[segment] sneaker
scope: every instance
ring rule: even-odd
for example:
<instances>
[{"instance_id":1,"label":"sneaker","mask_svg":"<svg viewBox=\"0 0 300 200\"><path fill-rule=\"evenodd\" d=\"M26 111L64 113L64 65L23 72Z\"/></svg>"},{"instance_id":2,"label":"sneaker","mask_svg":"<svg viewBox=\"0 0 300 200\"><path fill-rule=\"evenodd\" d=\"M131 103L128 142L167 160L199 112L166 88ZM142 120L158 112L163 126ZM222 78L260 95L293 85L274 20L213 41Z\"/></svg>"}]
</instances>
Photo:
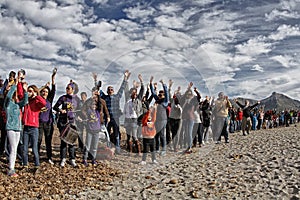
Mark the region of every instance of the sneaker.
<instances>
[{"instance_id":1,"label":"sneaker","mask_svg":"<svg viewBox=\"0 0 300 200\"><path fill-rule=\"evenodd\" d=\"M8 172L8 176L13 177L18 177L18 174L16 174L15 170L9 170Z\"/></svg>"},{"instance_id":2,"label":"sneaker","mask_svg":"<svg viewBox=\"0 0 300 200\"><path fill-rule=\"evenodd\" d=\"M88 166L87 160L83 160L82 163L85 167L89 167Z\"/></svg>"},{"instance_id":3,"label":"sneaker","mask_svg":"<svg viewBox=\"0 0 300 200\"><path fill-rule=\"evenodd\" d=\"M225 143L229 143L229 140L226 140Z\"/></svg>"},{"instance_id":4,"label":"sneaker","mask_svg":"<svg viewBox=\"0 0 300 200\"><path fill-rule=\"evenodd\" d=\"M76 167L77 165L75 161L75 159L72 159L70 162L70 164L73 166L71 167Z\"/></svg>"},{"instance_id":5,"label":"sneaker","mask_svg":"<svg viewBox=\"0 0 300 200\"><path fill-rule=\"evenodd\" d=\"M98 164L96 160L92 160L92 165L94 165L94 166Z\"/></svg>"},{"instance_id":6,"label":"sneaker","mask_svg":"<svg viewBox=\"0 0 300 200\"><path fill-rule=\"evenodd\" d=\"M166 155L166 151L161 151L160 156L165 156Z\"/></svg>"},{"instance_id":7,"label":"sneaker","mask_svg":"<svg viewBox=\"0 0 300 200\"><path fill-rule=\"evenodd\" d=\"M186 150L185 153L187 154L191 154L192 152L192 150L190 148Z\"/></svg>"},{"instance_id":8,"label":"sneaker","mask_svg":"<svg viewBox=\"0 0 300 200\"><path fill-rule=\"evenodd\" d=\"M157 160L153 160L152 163L154 164L158 164Z\"/></svg>"},{"instance_id":9,"label":"sneaker","mask_svg":"<svg viewBox=\"0 0 300 200\"><path fill-rule=\"evenodd\" d=\"M146 165L146 161L141 161L140 164L142 165Z\"/></svg>"},{"instance_id":10,"label":"sneaker","mask_svg":"<svg viewBox=\"0 0 300 200\"><path fill-rule=\"evenodd\" d=\"M50 158L48 161L49 164L54 165L54 163Z\"/></svg>"},{"instance_id":11,"label":"sneaker","mask_svg":"<svg viewBox=\"0 0 300 200\"><path fill-rule=\"evenodd\" d=\"M61 167L64 167L66 162L66 160L67 159L63 158L60 164Z\"/></svg>"},{"instance_id":12,"label":"sneaker","mask_svg":"<svg viewBox=\"0 0 300 200\"><path fill-rule=\"evenodd\" d=\"M40 172L39 167L40 166L35 166L34 169L34 174L38 174Z\"/></svg>"}]
</instances>

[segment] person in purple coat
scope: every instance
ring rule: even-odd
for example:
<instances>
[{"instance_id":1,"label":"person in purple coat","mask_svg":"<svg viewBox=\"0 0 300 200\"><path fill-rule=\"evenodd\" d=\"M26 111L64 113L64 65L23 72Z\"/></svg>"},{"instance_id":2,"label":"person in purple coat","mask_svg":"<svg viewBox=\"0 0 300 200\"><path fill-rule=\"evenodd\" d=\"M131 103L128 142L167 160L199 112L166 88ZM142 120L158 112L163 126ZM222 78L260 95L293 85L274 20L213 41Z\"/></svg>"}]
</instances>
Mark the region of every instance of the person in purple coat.
<instances>
[{"instance_id":1,"label":"person in purple coat","mask_svg":"<svg viewBox=\"0 0 300 200\"><path fill-rule=\"evenodd\" d=\"M79 109L80 100L78 96L75 94L78 89L76 82L70 81L66 88L66 94L60 96L53 108L55 111L59 113L59 118L57 124L59 130L61 134L68 123L75 124L76 111ZM66 161L67 147L68 145L69 154L70 158L70 162L73 167L76 167L77 165L75 161L75 149L74 145L68 144L62 140L61 139L60 150L60 157L61 161L60 166L64 168Z\"/></svg>"},{"instance_id":2,"label":"person in purple coat","mask_svg":"<svg viewBox=\"0 0 300 200\"><path fill-rule=\"evenodd\" d=\"M53 126L53 121L54 123L52 112L52 105L56 90L55 80L56 70L54 69L53 73L51 79L52 77L51 90L49 86L50 84L49 82L39 90L42 97L46 100L46 105L43 109L42 107L39 117L39 125L38 150L40 156L40 150L43 134L45 138L45 139L47 158L48 162L53 165L54 164L52 160L52 146Z\"/></svg>"}]
</instances>

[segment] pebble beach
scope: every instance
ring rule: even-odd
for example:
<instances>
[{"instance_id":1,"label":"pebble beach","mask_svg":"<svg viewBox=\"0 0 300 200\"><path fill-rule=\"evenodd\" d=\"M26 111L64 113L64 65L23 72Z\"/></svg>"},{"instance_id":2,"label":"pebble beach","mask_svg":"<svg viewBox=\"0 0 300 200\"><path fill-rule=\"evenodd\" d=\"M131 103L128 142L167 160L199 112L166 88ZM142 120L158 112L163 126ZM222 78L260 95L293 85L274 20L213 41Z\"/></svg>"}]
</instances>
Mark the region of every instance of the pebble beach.
<instances>
[{"instance_id":1,"label":"pebble beach","mask_svg":"<svg viewBox=\"0 0 300 200\"><path fill-rule=\"evenodd\" d=\"M42 162L39 173L35 174L30 171L18 167L19 177L11 178L5 174L6 170L5 161L1 162L1 176L0 195L1 199L79 199L83 200L90 199L218 199L284 199L295 200L300 199L300 124L285 127L265 130L253 131L249 135L245 136L238 132L229 135L230 143L225 143L223 139L221 145L211 142L200 147L193 148L193 153L185 154L183 150L178 152L168 150L166 156L157 156L158 164L152 164L149 154L145 165L140 165L141 157L136 154L129 155L125 150L121 155L116 155L111 161L100 161L96 167L91 165L86 167L79 163L81 159L78 155L78 168L72 168L69 164L64 168L59 168L59 158L57 157L54 165Z\"/></svg>"},{"instance_id":2,"label":"pebble beach","mask_svg":"<svg viewBox=\"0 0 300 200\"><path fill-rule=\"evenodd\" d=\"M224 141L220 144L211 143L193 149L193 153L189 154L169 151L166 156L157 158L159 164L152 164L148 154L146 165L140 165L141 157L126 154L118 155L109 163L110 167L120 170L120 176L116 177L103 191L88 190L78 194L77 198L82 199L197 199L300 199L300 148L299 144L300 138L300 126L293 125L289 127L255 131L251 131L250 135L244 136L237 132L230 135L230 143L226 144Z\"/></svg>"}]
</instances>

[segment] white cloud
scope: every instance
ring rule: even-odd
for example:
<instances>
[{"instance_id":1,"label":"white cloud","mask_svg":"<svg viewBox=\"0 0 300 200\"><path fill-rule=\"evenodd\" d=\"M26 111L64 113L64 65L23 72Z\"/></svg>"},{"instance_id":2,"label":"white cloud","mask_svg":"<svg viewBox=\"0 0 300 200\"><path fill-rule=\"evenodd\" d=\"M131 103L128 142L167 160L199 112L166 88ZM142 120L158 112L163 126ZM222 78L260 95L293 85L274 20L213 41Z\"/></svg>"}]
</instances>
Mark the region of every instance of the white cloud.
<instances>
[{"instance_id":1,"label":"white cloud","mask_svg":"<svg viewBox=\"0 0 300 200\"><path fill-rule=\"evenodd\" d=\"M270 52L272 49L272 44L270 43L265 42L266 37L260 36L258 37L249 39L248 41L242 44L236 45L236 46L238 53L251 56L257 56L261 54L265 54Z\"/></svg>"},{"instance_id":2,"label":"white cloud","mask_svg":"<svg viewBox=\"0 0 300 200\"><path fill-rule=\"evenodd\" d=\"M256 64L252 66L251 70L254 71L264 72L263 66L262 68L259 64Z\"/></svg>"},{"instance_id":3,"label":"white cloud","mask_svg":"<svg viewBox=\"0 0 300 200\"><path fill-rule=\"evenodd\" d=\"M287 55L279 55L271 57L271 59L276 61L280 63L283 67L288 68L295 66L294 67L300 66L299 65L299 61L297 62L294 57Z\"/></svg>"},{"instance_id":4,"label":"white cloud","mask_svg":"<svg viewBox=\"0 0 300 200\"><path fill-rule=\"evenodd\" d=\"M300 17L299 8L299 0L281 0L281 2L276 6L278 7L274 9L269 13L265 14L266 19L267 21L271 21L279 19L297 19Z\"/></svg>"},{"instance_id":5,"label":"white cloud","mask_svg":"<svg viewBox=\"0 0 300 200\"><path fill-rule=\"evenodd\" d=\"M187 82L192 81L198 84L205 82L210 92L215 95L220 91L224 91L229 94L239 94L249 97L264 97L274 90L274 84L278 84L278 93L283 91L300 98L297 87L297 78L295 74L299 74L298 44L292 42L299 36L299 26L288 23L299 18L299 5L296 1L283 1L278 5L274 3L267 3L261 7L245 5L242 1L234 7L228 7L227 2L208 0L204 1L158 2L147 1L143 6L140 2L121 2L102 0L95 0L91 2L99 5L90 8L84 1L61 0L57 1L11 1L5 0L3 4L0 17L0 67L6 75L9 70L23 66L28 69L28 79L34 83L43 84L48 81L53 65L59 68L57 80L58 88L60 93L65 92L64 88L70 78L77 81L85 91L85 86L92 87L91 72L97 72L104 82L104 87L108 84L118 86L123 77L122 72L129 68L132 72L131 80L136 79L138 73L142 73L147 83L150 75L154 75L156 80L173 78L177 85L181 85L184 90ZM116 19L111 19L97 16L98 6L116 11ZM285 77L273 79L281 75L277 72L268 69L278 69L285 66ZM122 19L118 19L117 9L127 16ZM268 13L265 17L260 13ZM269 62L275 65L268 66ZM284 47L289 44L289 48Z\"/></svg>"},{"instance_id":6,"label":"white cloud","mask_svg":"<svg viewBox=\"0 0 300 200\"><path fill-rule=\"evenodd\" d=\"M83 8L80 3L80 1L76 4L69 5L60 7L60 6L53 7L56 5L54 3L50 4L43 4L43 2L33 1L26 1L24 0L14 1L4 0L4 5L8 7L9 11L12 15L18 15L22 16L34 24L42 26L46 28L68 28L75 27L81 21L83 16L82 13ZM50 7L43 7L48 6Z\"/></svg>"},{"instance_id":7,"label":"white cloud","mask_svg":"<svg viewBox=\"0 0 300 200\"><path fill-rule=\"evenodd\" d=\"M299 26L293 26L284 24L280 26L279 26L276 31L275 33L271 33L268 37L269 38L276 41L285 39L285 38L293 36L300 36L300 31Z\"/></svg>"}]
</instances>

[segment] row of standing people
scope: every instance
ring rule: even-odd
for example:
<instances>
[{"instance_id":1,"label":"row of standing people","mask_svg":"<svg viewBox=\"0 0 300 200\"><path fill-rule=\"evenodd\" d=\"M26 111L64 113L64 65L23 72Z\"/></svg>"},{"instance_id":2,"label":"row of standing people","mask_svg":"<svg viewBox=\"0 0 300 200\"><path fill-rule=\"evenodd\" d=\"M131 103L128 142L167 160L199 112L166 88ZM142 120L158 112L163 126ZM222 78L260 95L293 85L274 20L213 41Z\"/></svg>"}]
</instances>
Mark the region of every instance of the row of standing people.
<instances>
[{"instance_id":1,"label":"row of standing people","mask_svg":"<svg viewBox=\"0 0 300 200\"><path fill-rule=\"evenodd\" d=\"M88 153L92 154L92 162L95 163L97 142L99 137L97 136L102 126L106 127L116 148L116 153L120 153L121 149L120 144L120 118L122 114L120 107L120 103L122 96L125 90L125 103L124 110L125 120L124 125L126 129L127 137L127 147L130 152L133 143L137 146L139 154L143 145L143 161L145 161L145 154L149 145L152 152L159 152L162 156L166 155L167 147L167 143L172 141L174 150L177 151L179 147L186 148L185 152L190 153L192 146L197 143L197 137L200 146L207 137L209 129L213 121L213 139L219 143L223 134L225 138L225 142L229 142L227 127L228 123L228 109L232 107L230 102L223 92L220 92L216 100L206 97L204 101L201 101L201 96L197 88L192 89L193 83L189 84L187 89L182 95L179 88L172 94L171 89L174 81L169 80L169 88L161 79L162 90L157 91L158 85L153 82L154 78L150 77L150 82L145 95L142 75L137 76L141 84L139 93L137 84L132 88L129 89L128 82L130 75L130 71L125 71L123 81L117 94L112 86L108 86L106 95L100 88L102 83L97 80L97 74L93 75L95 86L92 90L92 97L84 102L76 95L79 89L77 84L71 80L67 85L66 90L66 94L60 96L54 106L52 105L56 89L54 79L57 70L53 70L52 79L51 90L48 84L39 90L36 86L28 87L33 89L33 95L28 95L29 103L33 99L42 101L35 105L40 105L40 107L33 109L36 111L34 116L26 120L35 122L33 130L30 123L29 129L25 124L23 132L28 132L34 144L33 149L35 160L35 165L39 167L39 152L42 135L45 135L46 148L47 156L49 163L53 164L52 157L52 144L53 126L52 109L58 113L57 127L62 134L68 123L77 124L80 132L79 145L83 148L82 140L84 122L89 122L86 127L87 131L87 142L84 147L83 163L87 166L87 161ZM75 149L74 145L68 144L62 140L60 146L60 164L63 168L66 162L67 149L69 152L70 164L75 167ZM25 71L16 77L19 82L7 81L9 86L19 85L20 82L25 88L16 89L18 96L24 90L24 98L26 102L26 94ZM24 166L28 166L28 145L29 137L24 133L23 144L24 144L22 156ZM151 134L155 131L155 135L150 137L147 131L148 124L153 124L156 126L151 128ZM171 133L170 137L167 136L167 132L168 126ZM21 97L12 101L19 103ZM154 98L154 106L150 107L151 103ZM24 102L24 107L31 107ZM5 90L10 90L5 85ZM142 141L138 139L143 137ZM22 108L22 104L18 106Z\"/></svg>"}]
</instances>

